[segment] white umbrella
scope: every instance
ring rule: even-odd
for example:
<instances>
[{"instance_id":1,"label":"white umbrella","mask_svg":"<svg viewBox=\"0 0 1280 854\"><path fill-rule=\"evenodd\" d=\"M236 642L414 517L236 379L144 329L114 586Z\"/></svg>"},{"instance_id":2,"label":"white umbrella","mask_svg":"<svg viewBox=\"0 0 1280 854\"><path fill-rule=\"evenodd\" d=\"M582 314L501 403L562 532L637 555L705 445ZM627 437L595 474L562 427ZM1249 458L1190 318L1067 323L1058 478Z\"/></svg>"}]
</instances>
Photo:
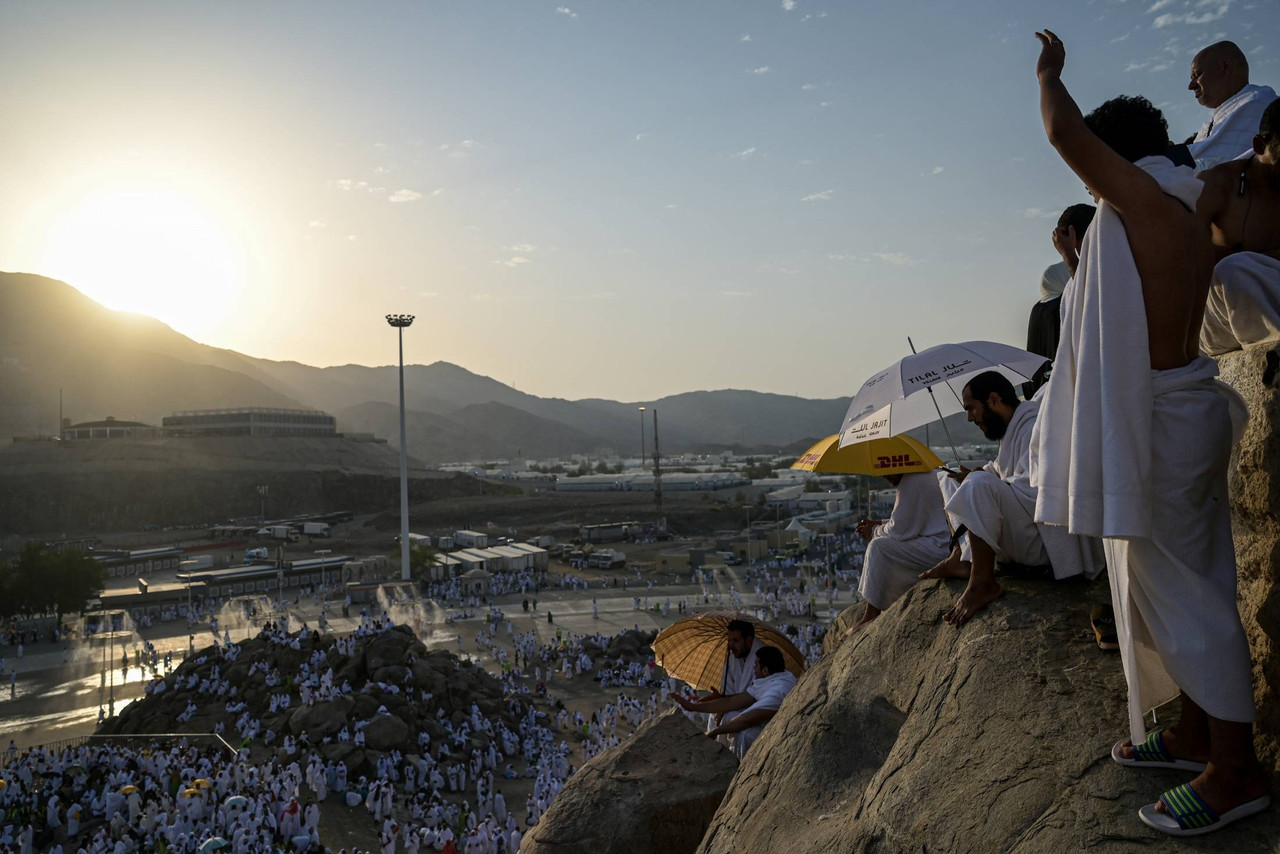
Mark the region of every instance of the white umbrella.
<instances>
[{"instance_id":1,"label":"white umbrella","mask_svg":"<svg viewBox=\"0 0 1280 854\"><path fill-rule=\"evenodd\" d=\"M997 371L1015 383L1029 381L1047 360L1043 357L1015 347L993 342L971 341L938 345L906 357L870 377L853 397L840 431L840 447L874 439L894 436L962 411L961 393L970 376L987 371Z\"/></svg>"}]
</instances>

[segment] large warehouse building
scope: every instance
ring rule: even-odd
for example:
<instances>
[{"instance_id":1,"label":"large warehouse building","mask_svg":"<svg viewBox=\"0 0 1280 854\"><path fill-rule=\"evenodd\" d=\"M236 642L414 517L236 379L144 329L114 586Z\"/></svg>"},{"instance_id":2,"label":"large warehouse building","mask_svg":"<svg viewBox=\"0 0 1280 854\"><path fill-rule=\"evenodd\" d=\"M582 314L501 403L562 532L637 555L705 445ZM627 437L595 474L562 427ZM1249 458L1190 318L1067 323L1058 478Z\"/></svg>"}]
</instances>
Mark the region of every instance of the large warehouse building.
<instances>
[{"instance_id":1,"label":"large warehouse building","mask_svg":"<svg viewBox=\"0 0 1280 854\"><path fill-rule=\"evenodd\" d=\"M335 436L337 432L335 416L318 410L312 410L246 407L233 409L182 411L164 417L162 423L168 435L274 436Z\"/></svg>"}]
</instances>

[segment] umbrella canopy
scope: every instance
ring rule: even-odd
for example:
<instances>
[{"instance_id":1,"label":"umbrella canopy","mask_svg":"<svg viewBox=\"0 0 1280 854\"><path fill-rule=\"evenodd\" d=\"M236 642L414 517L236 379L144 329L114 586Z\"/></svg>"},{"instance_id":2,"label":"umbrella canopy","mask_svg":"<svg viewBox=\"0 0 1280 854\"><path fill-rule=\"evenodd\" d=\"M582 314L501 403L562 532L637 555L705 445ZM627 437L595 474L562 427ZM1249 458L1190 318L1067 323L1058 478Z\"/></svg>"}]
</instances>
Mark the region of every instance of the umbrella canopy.
<instances>
[{"instance_id":1,"label":"umbrella canopy","mask_svg":"<svg viewBox=\"0 0 1280 854\"><path fill-rule=\"evenodd\" d=\"M212 782L205 778L199 778L193 781L192 786L203 789L212 787Z\"/></svg>"},{"instance_id":2,"label":"umbrella canopy","mask_svg":"<svg viewBox=\"0 0 1280 854\"><path fill-rule=\"evenodd\" d=\"M942 466L942 461L927 446L910 436L896 436L861 442L842 448L838 447L839 434L834 434L817 443L802 455L790 468L795 470L845 474L882 475L927 472Z\"/></svg>"},{"instance_id":3,"label":"umbrella canopy","mask_svg":"<svg viewBox=\"0 0 1280 854\"><path fill-rule=\"evenodd\" d=\"M181 793L181 797L198 797L201 793L199 789L193 788L188 788Z\"/></svg>"},{"instance_id":4,"label":"umbrella canopy","mask_svg":"<svg viewBox=\"0 0 1280 854\"><path fill-rule=\"evenodd\" d=\"M231 808L236 808L245 806L249 801L246 797L239 795L231 795L224 802L224 806Z\"/></svg>"},{"instance_id":5,"label":"umbrella canopy","mask_svg":"<svg viewBox=\"0 0 1280 854\"><path fill-rule=\"evenodd\" d=\"M742 620L752 623L761 642L778 648L782 651L787 669L798 677L805 671L804 657L789 639L775 628L748 615L731 611L705 613L681 620L661 631L652 644L656 663L674 677L683 680L697 690L721 690L727 652L728 623L733 620Z\"/></svg>"},{"instance_id":6,"label":"umbrella canopy","mask_svg":"<svg viewBox=\"0 0 1280 854\"><path fill-rule=\"evenodd\" d=\"M138 787L134 785L130 784L122 787L119 791L119 794L126 795L139 791Z\"/></svg>"},{"instance_id":7,"label":"umbrella canopy","mask_svg":"<svg viewBox=\"0 0 1280 854\"><path fill-rule=\"evenodd\" d=\"M7 788L8 784L6 780L0 779L0 790Z\"/></svg>"},{"instance_id":8,"label":"umbrella canopy","mask_svg":"<svg viewBox=\"0 0 1280 854\"><path fill-rule=\"evenodd\" d=\"M230 844L225 838L219 837L211 837L201 844L198 850L201 852L208 852L218 850L226 847Z\"/></svg>"},{"instance_id":9,"label":"umbrella canopy","mask_svg":"<svg viewBox=\"0 0 1280 854\"><path fill-rule=\"evenodd\" d=\"M1047 360L1043 357L1015 347L992 342L971 341L936 346L906 357L869 378L853 397L840 431L840 448L877 438L893 436L962 411L961 394L969 376L991 370L1001 373L1016 384L1030 379Z\"/></svg>"}]
</instances>

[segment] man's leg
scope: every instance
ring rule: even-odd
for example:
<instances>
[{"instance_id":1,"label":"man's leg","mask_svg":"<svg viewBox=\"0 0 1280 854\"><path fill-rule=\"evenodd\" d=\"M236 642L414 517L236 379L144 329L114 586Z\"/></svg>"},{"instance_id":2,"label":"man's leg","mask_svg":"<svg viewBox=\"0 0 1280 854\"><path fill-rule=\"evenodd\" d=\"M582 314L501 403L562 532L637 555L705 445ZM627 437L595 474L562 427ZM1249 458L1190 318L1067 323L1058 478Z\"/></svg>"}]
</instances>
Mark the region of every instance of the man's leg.
<instances>
[{"instance_id":1,"label":"man's leg","mask_svg":"<svg viewBox=\"0 0 1280 854\"><path fill-rule=\"evenodd\" d=\"M970 578L972 561L965 559L961 545L957 544L944 560L919 575L920 580L951 578Z\"/></svg>"},{"instance_id":2,"label":"man's leg","mask_svg":"<svg viewBox=\"0 0 1280 854\"><path fill-rule=\"evenodd\" d=\"M947 623L958 627L966 622L1003 593L1003 588L994 578L995 558L995 551L986 541L971 532L968 537L973 556L969 581L965 591L944 618Z\"/></svg>"}]
</instances>

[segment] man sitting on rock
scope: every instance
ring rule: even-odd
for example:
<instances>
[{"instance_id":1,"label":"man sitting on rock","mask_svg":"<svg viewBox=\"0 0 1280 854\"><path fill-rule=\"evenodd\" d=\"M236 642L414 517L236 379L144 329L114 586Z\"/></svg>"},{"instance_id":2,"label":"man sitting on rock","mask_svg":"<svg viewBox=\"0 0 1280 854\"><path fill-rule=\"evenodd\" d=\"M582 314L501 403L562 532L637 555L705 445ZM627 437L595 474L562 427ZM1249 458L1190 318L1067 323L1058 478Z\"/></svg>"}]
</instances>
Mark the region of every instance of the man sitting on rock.
<instances>
[{"instance_id":1,"label":"man sitting on rock","mask_svg":"<svg viewBox=\"0 0 1280 854\"><path fill-rule=\"evenodd\" d=\"M949 624L960 626L1004 592L994 576L996 559L1031 567L1044 567L1050 561L1034 517L1036 492L1029 479L1029 447L1039 405L1038 401L1019 402L1011 382L1000 373L990 371L975 375L963 389L962 400L969 422L977 424L987 438L1001 442L996 460L975 471L960 465L960 473L951 476L961 484L945 505L946 512L968 529L968 561L959 542L944 561L920 575L920 579L956 577L970 579L966 590L945 617Z\"/></svg>"},{"instance_id":2,"label":"man sitting on rock","mask_svg":"<svg viewBox=\"0 0 1280 854\"><path fill-rule=\"evenodd\" d=\"M735 619L728 622L726 640L726 660L722 674L721 691L711 691L704 699L717 699L745 692L755 677L755 654L764 644L756 637L754 625L750 621ZM708 723L708 730L731 719L737 711L729 710L725 714L713 713ZM731 740L727 737L719 739L727 747L731 747Z\"/></svg>"},{"instance_id":3,"label":"man sitting on rock","mask_svg":"<svg viewBox=\"0 0 1280 854\"><path fill-rule=\"evenodd\" d=\"M1264 112L1253 143L1253 157L1221 164L1199 175L1205 186L1197 202L1197 213L1211 222L1211 234L1218 259L1215 265L1200 336L1200 350L1213 355L1280 340L1280 100L1276 100Z\"/></svg>"},{"instance_id":4,"label":"man sitting on rock","mask_svg":"<svg viewBox=\"0 0 1280 854\"><path fill-rule=\"evenodd\" d=\"M710 738L734 735L730 748L741 761L760 734L764 725L775 715L783 700L796 684L796 677L786 669L784 656L777 647L763 645L758 648L754 657L753 681L744 691L731 695L692 701L674 692L668 695L687 711L725 715L723 722L707 731Z\"/></svg>"},{"instance_id":5,"label":"man sitting on rock","mask_svg":"<svg viewBox=\"0 0 1280 854\"><path fill-rule=\"evenodd\" d=\"M875 618L917 582L921 571L933 566L947 555L950 535L937 476L931 472L889 475L885 478L898 489L890 520L864 520L857 525L857 533L868 542L857 592L868 602L862 618L845 632L846 636Z\"/></svg>"}]
</instances>

